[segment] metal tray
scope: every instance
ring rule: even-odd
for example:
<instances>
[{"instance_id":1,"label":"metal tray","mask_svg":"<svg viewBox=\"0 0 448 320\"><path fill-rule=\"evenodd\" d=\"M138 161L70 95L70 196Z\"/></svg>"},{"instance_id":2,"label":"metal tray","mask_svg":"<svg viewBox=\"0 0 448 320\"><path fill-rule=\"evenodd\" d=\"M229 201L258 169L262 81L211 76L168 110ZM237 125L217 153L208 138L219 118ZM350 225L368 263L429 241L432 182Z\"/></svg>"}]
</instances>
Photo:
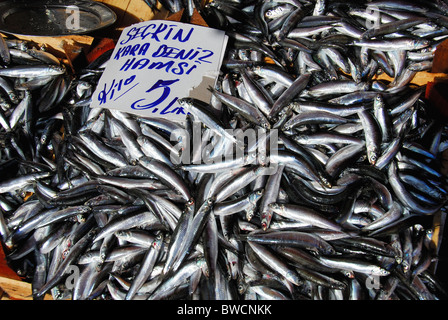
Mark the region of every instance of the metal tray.
<instances>
[{"instance_id":1,"label":"metal tray","mask_svg":"<svg viewBox=\"0 0 448 320\"><path fill-rule=\"evenodd\" d=\"M86 34L110 26L115 22L117 17L114 11L103 4L98 2L86 0L39 0L35 1L23 0L14 0L12 1L0 2L0 32L7 34L12 34L32 36L57 36Z\"/></svg>"}]
</instances>

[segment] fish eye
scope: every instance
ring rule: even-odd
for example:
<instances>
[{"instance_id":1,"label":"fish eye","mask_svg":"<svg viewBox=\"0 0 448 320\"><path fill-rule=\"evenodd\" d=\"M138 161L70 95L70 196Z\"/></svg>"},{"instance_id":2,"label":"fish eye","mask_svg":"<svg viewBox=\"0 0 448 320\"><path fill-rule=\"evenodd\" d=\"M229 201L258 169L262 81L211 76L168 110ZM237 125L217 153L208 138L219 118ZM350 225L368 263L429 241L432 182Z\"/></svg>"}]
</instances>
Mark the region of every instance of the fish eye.
<instances>
[{"instance_id":1,"label":"fish eye","mask_svg":"<svg viewBox=\"0 0 448 320\"><path fill-rule=\"evenodd\" d=\"M239 284L241 285L238 285L237 289L240 294L244 293L246 290L245 286L243 284Z\"/></svg>"},{"instance_id":2,"label":"fish eye","mask_svg":"<svg viewBox=\"0 0 448 320\"><path fill-rule=\"evenodd\" d=\"M270 123L268 122L263 122L262 125L263 128L268 129L271 127Z\"/></svg>"}]
</instances>

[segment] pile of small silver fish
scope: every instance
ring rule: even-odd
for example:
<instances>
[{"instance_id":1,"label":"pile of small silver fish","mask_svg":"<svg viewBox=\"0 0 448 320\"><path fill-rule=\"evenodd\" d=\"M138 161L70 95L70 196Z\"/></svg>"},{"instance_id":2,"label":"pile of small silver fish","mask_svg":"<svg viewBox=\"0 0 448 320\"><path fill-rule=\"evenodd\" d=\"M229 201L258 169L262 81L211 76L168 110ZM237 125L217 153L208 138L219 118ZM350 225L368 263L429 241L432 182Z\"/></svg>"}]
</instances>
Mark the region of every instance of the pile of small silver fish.
<instances>
[{"instance_id":1,"label":"pile of small silver fish","mask_svg":"<svg viewBox=\"0 0 448 320\"><path fill-rule=\"evenodd\" d=\"M418 71L430 70L437 46L448 36L448 5L446 1L402 1L214 0L202 7L195 7L209 25L226 31L230 38L219 81L213 89L210 105L186 96L178 101L188 114L182 123L159 118L143 118L119 111L89 107L92 94L112 52L108 52L83 69L72 72L51 54L31 43L4 38L0 42L1 129L0 232L9 265L31 285L34 299L43 299L48 292L56 299L107 299L328 300L435 300L447 298L446 290L434 274L438 245L434 240L434 216L444 210L448 193L446 176L441 173L442 154L448 147L447 127L424 96L425 88L411 84ZM251 158L254 146L244 146L244 158L226 158L218 164L204 161L224 156L236 143L225 129L265 129L264 142L273 138L277 149L267 151L266 158ZM198 125L202 136L199 146L171 135L179 129L192 133ZM187 151L195 162L177 163ZM392 80L379 80L376 75L386 73ZM206 155L201 149L211 145ZM185 149L176 148L181 141Z\"/></svg>"}]
</instances>

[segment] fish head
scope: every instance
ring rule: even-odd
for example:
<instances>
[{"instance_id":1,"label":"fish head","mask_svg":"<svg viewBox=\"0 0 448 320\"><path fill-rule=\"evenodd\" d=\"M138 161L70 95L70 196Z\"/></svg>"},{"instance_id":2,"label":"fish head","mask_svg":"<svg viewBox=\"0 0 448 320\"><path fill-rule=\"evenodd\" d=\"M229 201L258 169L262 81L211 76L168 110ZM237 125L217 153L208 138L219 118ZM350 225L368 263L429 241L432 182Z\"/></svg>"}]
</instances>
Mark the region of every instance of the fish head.
<instances>
[{"instance_id":1,"label":"fish head","mask_svg":"<svg viewBox=\"0 0 448 320\"><path fill-rule=\"evenodd\" d=\"M250 203L254 204L255 205L258 201L262 197L264 193L264 189L260 189L253 192L249 195L249 199Z\"/></svg>"}]
</instances>

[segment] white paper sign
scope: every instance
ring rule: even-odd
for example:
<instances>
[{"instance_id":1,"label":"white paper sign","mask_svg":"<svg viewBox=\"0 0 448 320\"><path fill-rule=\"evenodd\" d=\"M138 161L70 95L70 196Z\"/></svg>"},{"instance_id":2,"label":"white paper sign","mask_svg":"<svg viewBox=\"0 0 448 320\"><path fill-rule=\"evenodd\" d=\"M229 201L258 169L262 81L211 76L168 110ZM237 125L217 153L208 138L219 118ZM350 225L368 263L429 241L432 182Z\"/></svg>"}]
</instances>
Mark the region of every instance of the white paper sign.
<instances>
[{"instance_id":1,"label":"white paper sign","mask_svg":"<svg viewBox=\"0 0 448 320\"><path fill-rule=\"evenodd\" d=\"M195 25L161 20L152 20L132 25L124 29L120 37L93 96L91 107L98 107L116 109L146 117L162 117L177 120L184 120L186 112L177 102L178 98L195 97L210 103L211 94L207 89L209 85L214 85L219 72L228 38L223 31Z\"/></svg>"}]
</instances>

